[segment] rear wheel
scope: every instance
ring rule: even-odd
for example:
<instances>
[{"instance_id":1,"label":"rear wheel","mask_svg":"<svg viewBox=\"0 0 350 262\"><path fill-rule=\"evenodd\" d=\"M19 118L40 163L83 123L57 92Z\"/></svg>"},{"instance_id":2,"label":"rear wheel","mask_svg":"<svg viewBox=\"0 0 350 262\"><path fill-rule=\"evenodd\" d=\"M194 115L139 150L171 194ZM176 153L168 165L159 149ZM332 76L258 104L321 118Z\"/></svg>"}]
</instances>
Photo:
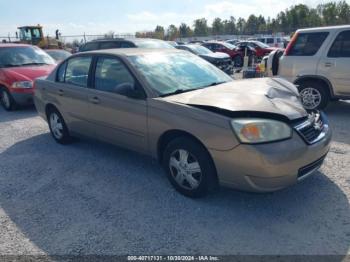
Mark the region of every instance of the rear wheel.
<instances>
[{"instance_id":1,"label":"rear wheel","mask_svg":"<svg viewBox=\"0 0 350 262\"><path fill-rule=\"evenodd\" d=\"M299 90L302 102L305 108L305 109L310 110L323 109L327 106L330 99L329 94L326 88L322 83L315 81L305 81L300 84Z\"/></svg>"},{"instance_id":2,"label":"rear wheel","mask_svg":"<svg viewBox=\"0 0 350 262\"><path fill-rule=\"evenodd\" d=\"M217 185L216 172L214 165L208 152L201 144L190 138L185 137L181 137L175 139L169 143L164 152L163 159L163 166L167 173L170 181L177 191L186 196L194 198L206 195L211 188L216 188Z\"/></svg>"},{"instance_id":3,"label":"rear wheel","mask_svg":"<svg viewBox=\"0 0 350 262\"><path fill-rule=\"evenodd\" d=\"M61 114L55 109L50 109L47 115L48 122L50 130L51 133L56 142L60 144L68 144L72 142L72 139L70 135L64 120Z\"/></svg>"},{"instance_id":4,"label":"rear wheel","mask_svg":"<svg viewBox=\"0 0 350 262\"><path fill-rule=\"evenodd\" d=\"M14 110L16 106L16 104L13 98L9 92L4 88L1 88L0 91L0 95L1 103L4 109L8 111Z\"/></svg>"}]
</instances>

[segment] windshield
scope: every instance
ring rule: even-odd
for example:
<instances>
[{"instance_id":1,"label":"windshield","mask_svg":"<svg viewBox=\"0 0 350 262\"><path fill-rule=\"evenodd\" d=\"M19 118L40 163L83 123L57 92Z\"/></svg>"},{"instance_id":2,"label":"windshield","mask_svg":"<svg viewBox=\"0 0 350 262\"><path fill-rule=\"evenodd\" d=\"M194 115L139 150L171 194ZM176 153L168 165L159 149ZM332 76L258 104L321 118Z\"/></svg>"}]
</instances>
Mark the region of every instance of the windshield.
<instances>
[{"instance_id":1,"label":"windshield","mask_svg":"<svg viewBox=\"0 0 350 262\"><path fill-rule=\"evenodd\" d=\"M252 42L261 48L269 48L269 46L259 41L253 41L255 42Z\"/></svg>"},{"instance_id":2,"label":"windshield","mask_svg":"<svg viewBox=\"0 0 350 262\"><path fill-rule=\"evenodd\" d=\"M233 79L216 67L195 55L188 53L151 53L137 56L130 56L129 58L131 62L144 76L152 88L161 96L174 93L178 91L185 91L203 88L217 84L232 81Z\"/></svg>"},{"instance_id":3,"label":"windshield","mask_svg":"<svg viewBox=\"0 0 350 262\"><path fill-rule=\"evenodd\" d=\"M55 61L46 53L42 50L36 47L28 46L23 46L19 47L8 47L0 48L0 68L12 67L16 67L28 65L55 64Z\"/></svg>"},{"instance_id":4,"label":"windshield","mask_svg":"<svg viewBox=\"0 0 350 262\"><path fill-rule=\"evenodd\" d=\"M65 60L67 58L71 55L70 53L64 50L46 50L46 51L54 60L59 61Z\"/></svg>"},{"instance_id":5,"label":"windshield","mask_svg":"<svg viewBox=\"0 0 350 262\"><path fill-rule=\"evenodd\" d=\"M232 50L236 48L236 46L232 44L225 42L220 43L225 46L227 48Z\"/></svg>"},{"instance_id":6,"label":"windshield","mask_svg":"<svg viewBox=\"0 0 350 262\"><path fill-rule=\"evenodd\" d=\"M199 45L188 45L188 49L189 48L197 54L202 55L211 54L214 53L207 48Z\"/></svg>"},{"instance_id":7,"label":"windshield","mask_svg":"<svg viewBox=\"0 0 350 262\"><path fill-rule=\"evenodd\" d=\"M164 41L150 40L143 40L141 41L136 41L136 45L140 48L153 48L151 49L158 48L174 48L173 46Z\"/></svg>"}]
</instances>

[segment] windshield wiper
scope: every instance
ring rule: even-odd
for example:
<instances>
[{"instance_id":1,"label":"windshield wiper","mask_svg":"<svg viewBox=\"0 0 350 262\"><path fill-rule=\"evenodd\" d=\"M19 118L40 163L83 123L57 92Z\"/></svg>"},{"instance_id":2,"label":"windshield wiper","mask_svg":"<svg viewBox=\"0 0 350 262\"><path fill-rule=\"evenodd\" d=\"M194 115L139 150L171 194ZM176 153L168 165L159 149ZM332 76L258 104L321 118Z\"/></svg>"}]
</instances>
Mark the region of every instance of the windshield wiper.
<instances>
[{"instance_id":1,"label":"windshield wiper","mask_svg":"<svg viewBox=\"0 0 350 262\"><path fill-rule=\"evenodd\" d=\"M4 65L0 65L0 68L5 68L14 67L18 67L22 65L8 64L2 64Z\"/></svg>"},{"instance_id":2,"label":"windshield wiper","mask_svg":"<svg viewBox=\"0 0 350 262\"><path fill-rule=\"evenodd\" d=\"M226 83L226 81L222 81L220 82L214 82L207 85L201 88L204 88L218 85Z\"/></svg>"},{"instance_id":3,"label":"windshield wiper","mask_svg":"<svg viewBox=\"0 0 350 262\"><path fill-rule=\"evenodd\" d=\"M38 65L49 65L47 63L39 62L34 62L32 63L27 63L19 65L19 66L23 66Z\"/></svg>"},{"instance_id":4,"label":"windshield wiper","mask_svg":"<svg viewBox=\"0 0 350 262\"><path fill-rule=\"evenodd\" d=\"M194 88L190 89L177 89L176 91L160 95L160 97L165 97L173 95L180 94L184 93L189 92L200 89L201 88Z\"/></svg>"}]
</instances>

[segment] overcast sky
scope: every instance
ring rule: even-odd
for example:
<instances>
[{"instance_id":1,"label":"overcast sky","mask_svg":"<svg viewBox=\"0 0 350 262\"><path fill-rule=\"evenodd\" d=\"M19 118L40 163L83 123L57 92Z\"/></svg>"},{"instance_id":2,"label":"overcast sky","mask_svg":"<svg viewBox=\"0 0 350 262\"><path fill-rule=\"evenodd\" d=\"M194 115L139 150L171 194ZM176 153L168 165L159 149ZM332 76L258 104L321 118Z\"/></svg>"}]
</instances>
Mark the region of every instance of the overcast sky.
<instances>
[{"instance_id":1,"label":"overcast sky","mask_svg":"<svg viewBox=\"0 0 350 262\"><path fill-rule=\"evenodd\" d=\"M81 34L85 32L88 34L101 34L109 31L113 31L117 33L134 33L135 31L152 30L158 24L165 26L172 24L178 25L182 22L185 22L192 26L193 20L197 18L205 17L211 22L216 16L224 19L228 18L232 15L236 17L240 16L246 18L251 14L275 17L279 11L284 10L292 5L303 3L314 7L320 3L329 2L324 0L227 0L142 0L66 0L57 1L49 0L0 0L0 8L1 12L0 21L0 36L14 35L17 26L24 25L34 25L39 24L43 25L45 34L54 35L54 30L59 29L63 35ZM350 4L350 0L346 1Z\"/></svg>"}]
</instances>

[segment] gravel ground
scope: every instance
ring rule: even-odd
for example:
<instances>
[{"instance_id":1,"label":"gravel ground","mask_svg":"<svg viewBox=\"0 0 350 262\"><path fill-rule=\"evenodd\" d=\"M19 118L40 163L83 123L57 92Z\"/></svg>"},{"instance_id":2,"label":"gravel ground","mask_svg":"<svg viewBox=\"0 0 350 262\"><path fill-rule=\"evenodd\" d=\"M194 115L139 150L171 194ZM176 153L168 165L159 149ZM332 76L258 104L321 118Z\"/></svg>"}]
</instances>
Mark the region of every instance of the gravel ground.
<instances>
[{"instance_id":1,"label":"gravel ground","mask_svg":"<svg viewBox=\"0 0 350 262\"><path fill-rule=\"evenodd\" d=\"M100 254L106 255L145 254L210 254L214 255L237 254L303 255L350 254L350 210L349 206L350 190L350 103L338 102L331 105L327 111L334 130L334 140L331 151L323 167L318 174L297 185L282 191L268 194L253 194L224 189L203 199L193 200L184 197L174 191L157 163L144 156L98 142L83 140L68 146L57 145L50 135L46 123L36 115L35 110L31 108L9 113L0 109L0 255L39 254L57 255Z\"/></svg>"}]
</instances>

